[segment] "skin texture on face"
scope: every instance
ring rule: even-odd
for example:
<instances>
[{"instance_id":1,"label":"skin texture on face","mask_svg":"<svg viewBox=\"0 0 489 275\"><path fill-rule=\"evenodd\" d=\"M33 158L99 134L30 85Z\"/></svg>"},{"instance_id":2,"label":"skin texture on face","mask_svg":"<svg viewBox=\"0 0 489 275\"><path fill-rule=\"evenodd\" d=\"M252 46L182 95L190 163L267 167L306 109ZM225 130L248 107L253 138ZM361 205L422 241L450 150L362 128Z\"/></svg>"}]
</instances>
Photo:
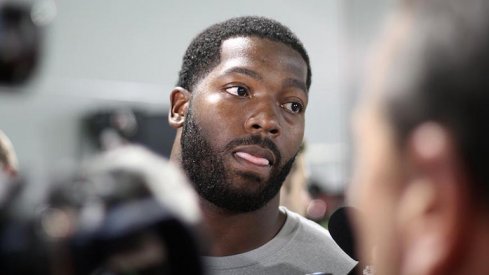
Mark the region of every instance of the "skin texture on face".
<instances>
[{"instance_id":1,"label":"skin texture on face","mask_svg":"<svg viewBox=\"0 0 489 275\"><path fill-rule=\"evenodd\" d=\"M186 112L184 121L176 127L183 126L183 131L176 134L181 137L181 145L175 145L172 156L180 158L184 168L196 186L200 186L201 196L224 209L237 212L253 211L262 207L278 193L281 183L285 178L303 139L304 129L304 115L308 98L306 85L307 67L301 56L292 49L280 43L254 37L236 37L224 41L221 47L220 63L188 93L188 99L182 108Z\"/></svg>"}]
</instances>

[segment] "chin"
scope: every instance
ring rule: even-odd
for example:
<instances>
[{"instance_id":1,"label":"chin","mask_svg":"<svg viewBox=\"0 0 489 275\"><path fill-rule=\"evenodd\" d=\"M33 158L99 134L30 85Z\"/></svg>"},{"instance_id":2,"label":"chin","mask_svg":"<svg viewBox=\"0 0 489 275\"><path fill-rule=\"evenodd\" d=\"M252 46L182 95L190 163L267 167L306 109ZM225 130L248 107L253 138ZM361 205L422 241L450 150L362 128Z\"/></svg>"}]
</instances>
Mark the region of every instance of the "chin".
<instances>
[{"instance_id":1,"label":"chin","mask_svg":"<svg viewBox=\"0 0 489 275\"><path fill-rule=\"evenodd\" d=\"M235 180L230 184L230 188L235 192L238 192L249 195L257 195L262 192L265 187L265 182L261 181L261 179L258 183L257 181L243 180L243 178L237 180Z\"/></svg>"}]
</instances>

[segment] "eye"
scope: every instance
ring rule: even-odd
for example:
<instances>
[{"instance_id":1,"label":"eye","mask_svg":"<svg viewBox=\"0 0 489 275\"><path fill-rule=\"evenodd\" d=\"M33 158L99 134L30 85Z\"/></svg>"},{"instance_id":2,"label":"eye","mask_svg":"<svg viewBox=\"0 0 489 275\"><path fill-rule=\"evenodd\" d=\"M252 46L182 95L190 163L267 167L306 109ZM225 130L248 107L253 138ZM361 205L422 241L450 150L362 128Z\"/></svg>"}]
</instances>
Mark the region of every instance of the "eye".
<instances>
[{"instance_id":1,"label":"eye","mask_svg":"<svg viewBox=\"0 0 489 275\"><path fill-rule=\"evenodd\" d=\"M225 88L225 91L233 95L235 95L241 97L245 97L249 95L249 92L247 88L242 86L230 86L232 87Z\"/></svg>"},{"instance_id":2,"label":"eye","mask_svg":"<svg viewBox=\"0 0 489 275\"><path fill-rule=\"evenodd\" d=\"M288 111L292 113L300 113L302 112L304 108L302 104L298 102L291 102L280 105Z\"/></svg>"}]
</instances>

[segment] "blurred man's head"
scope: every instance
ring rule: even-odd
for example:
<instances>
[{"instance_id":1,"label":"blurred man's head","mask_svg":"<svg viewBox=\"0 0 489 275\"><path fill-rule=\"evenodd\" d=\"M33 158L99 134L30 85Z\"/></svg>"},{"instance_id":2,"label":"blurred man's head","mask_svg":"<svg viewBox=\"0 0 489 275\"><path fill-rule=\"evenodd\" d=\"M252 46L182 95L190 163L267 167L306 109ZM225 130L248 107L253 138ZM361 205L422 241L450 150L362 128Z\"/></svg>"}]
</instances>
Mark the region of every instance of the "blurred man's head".
<instances>
[{"instance_id":1,"label":"blurred man's head","mask_svg":"<svg viewBox=\"0 0 489 275\"><path fill-rule=\"evenodd\" d=\"M299 40L289 29L276 21L260 17L238 17L212 26L205 30L194 39L185 53L177 87L171 93L170 125L178 130L171 157L180 162L202 198L223 209L238 213L254 211L262 207L278 194L281 185L292 165L303 139L304 129L304 115L307 104L311 75L308 56Z\"/></svg>"},{"instance_id":2,"label":"blurred man's head","mask_svg":"<svg viewBox=\"0 0 489 275\"><path fill-rule=\"evenodd\" d=\"M364 255L370 254L374 246L373 260L379 274L453 274L482 274L480 268L489 266L482 259L487 258L489 239L489 171L486 167L489 163L489 76L489 2L482 0L435 0L431 1L407 1L391 23L371 66L363 99L357 111L355 125L357 152L356 174L350 198L366 213L364 221L357 221Z\"/></svg>"}]
</instances>

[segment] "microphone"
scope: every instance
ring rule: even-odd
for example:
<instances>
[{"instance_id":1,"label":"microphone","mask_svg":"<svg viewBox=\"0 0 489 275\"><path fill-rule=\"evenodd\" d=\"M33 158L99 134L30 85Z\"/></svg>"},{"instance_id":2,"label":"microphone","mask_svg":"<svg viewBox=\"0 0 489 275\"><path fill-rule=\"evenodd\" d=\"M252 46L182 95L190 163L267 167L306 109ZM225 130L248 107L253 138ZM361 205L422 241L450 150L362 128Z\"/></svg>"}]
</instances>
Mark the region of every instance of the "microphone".
<instances>
[{"instance_id":1,"label":"microphone","mask_svg":"<svg viewBox=\"0 0 489 275\"><path fill-rule=\"evenodd\" d=\"M347 254L353 259L357 261L359 260L356 250L356 242L350 220L350 216L359 211L352 207L341 207L334 212L331 216L329 221L328 228L333 239L343 251Z\"/></svg>"},{"instance_id":2,"label":"microphone","mask_svg":"<svg viewBox=\"0 0 489 275\"><path fill-rule=\"evenodd\" d=\"M356 249L357 242L356 237L353 231L353 227L351 223L351 218L354 214L356 216L361 215L361 212L357 209L353 207L342 207L338 209L331 215L328 226L328 229L333 239L341 249L353 259L359 262L348 274L353 275L365 274L371 275L375 273L373 267L361 260Z\"/></svg>"}]
</instances>

